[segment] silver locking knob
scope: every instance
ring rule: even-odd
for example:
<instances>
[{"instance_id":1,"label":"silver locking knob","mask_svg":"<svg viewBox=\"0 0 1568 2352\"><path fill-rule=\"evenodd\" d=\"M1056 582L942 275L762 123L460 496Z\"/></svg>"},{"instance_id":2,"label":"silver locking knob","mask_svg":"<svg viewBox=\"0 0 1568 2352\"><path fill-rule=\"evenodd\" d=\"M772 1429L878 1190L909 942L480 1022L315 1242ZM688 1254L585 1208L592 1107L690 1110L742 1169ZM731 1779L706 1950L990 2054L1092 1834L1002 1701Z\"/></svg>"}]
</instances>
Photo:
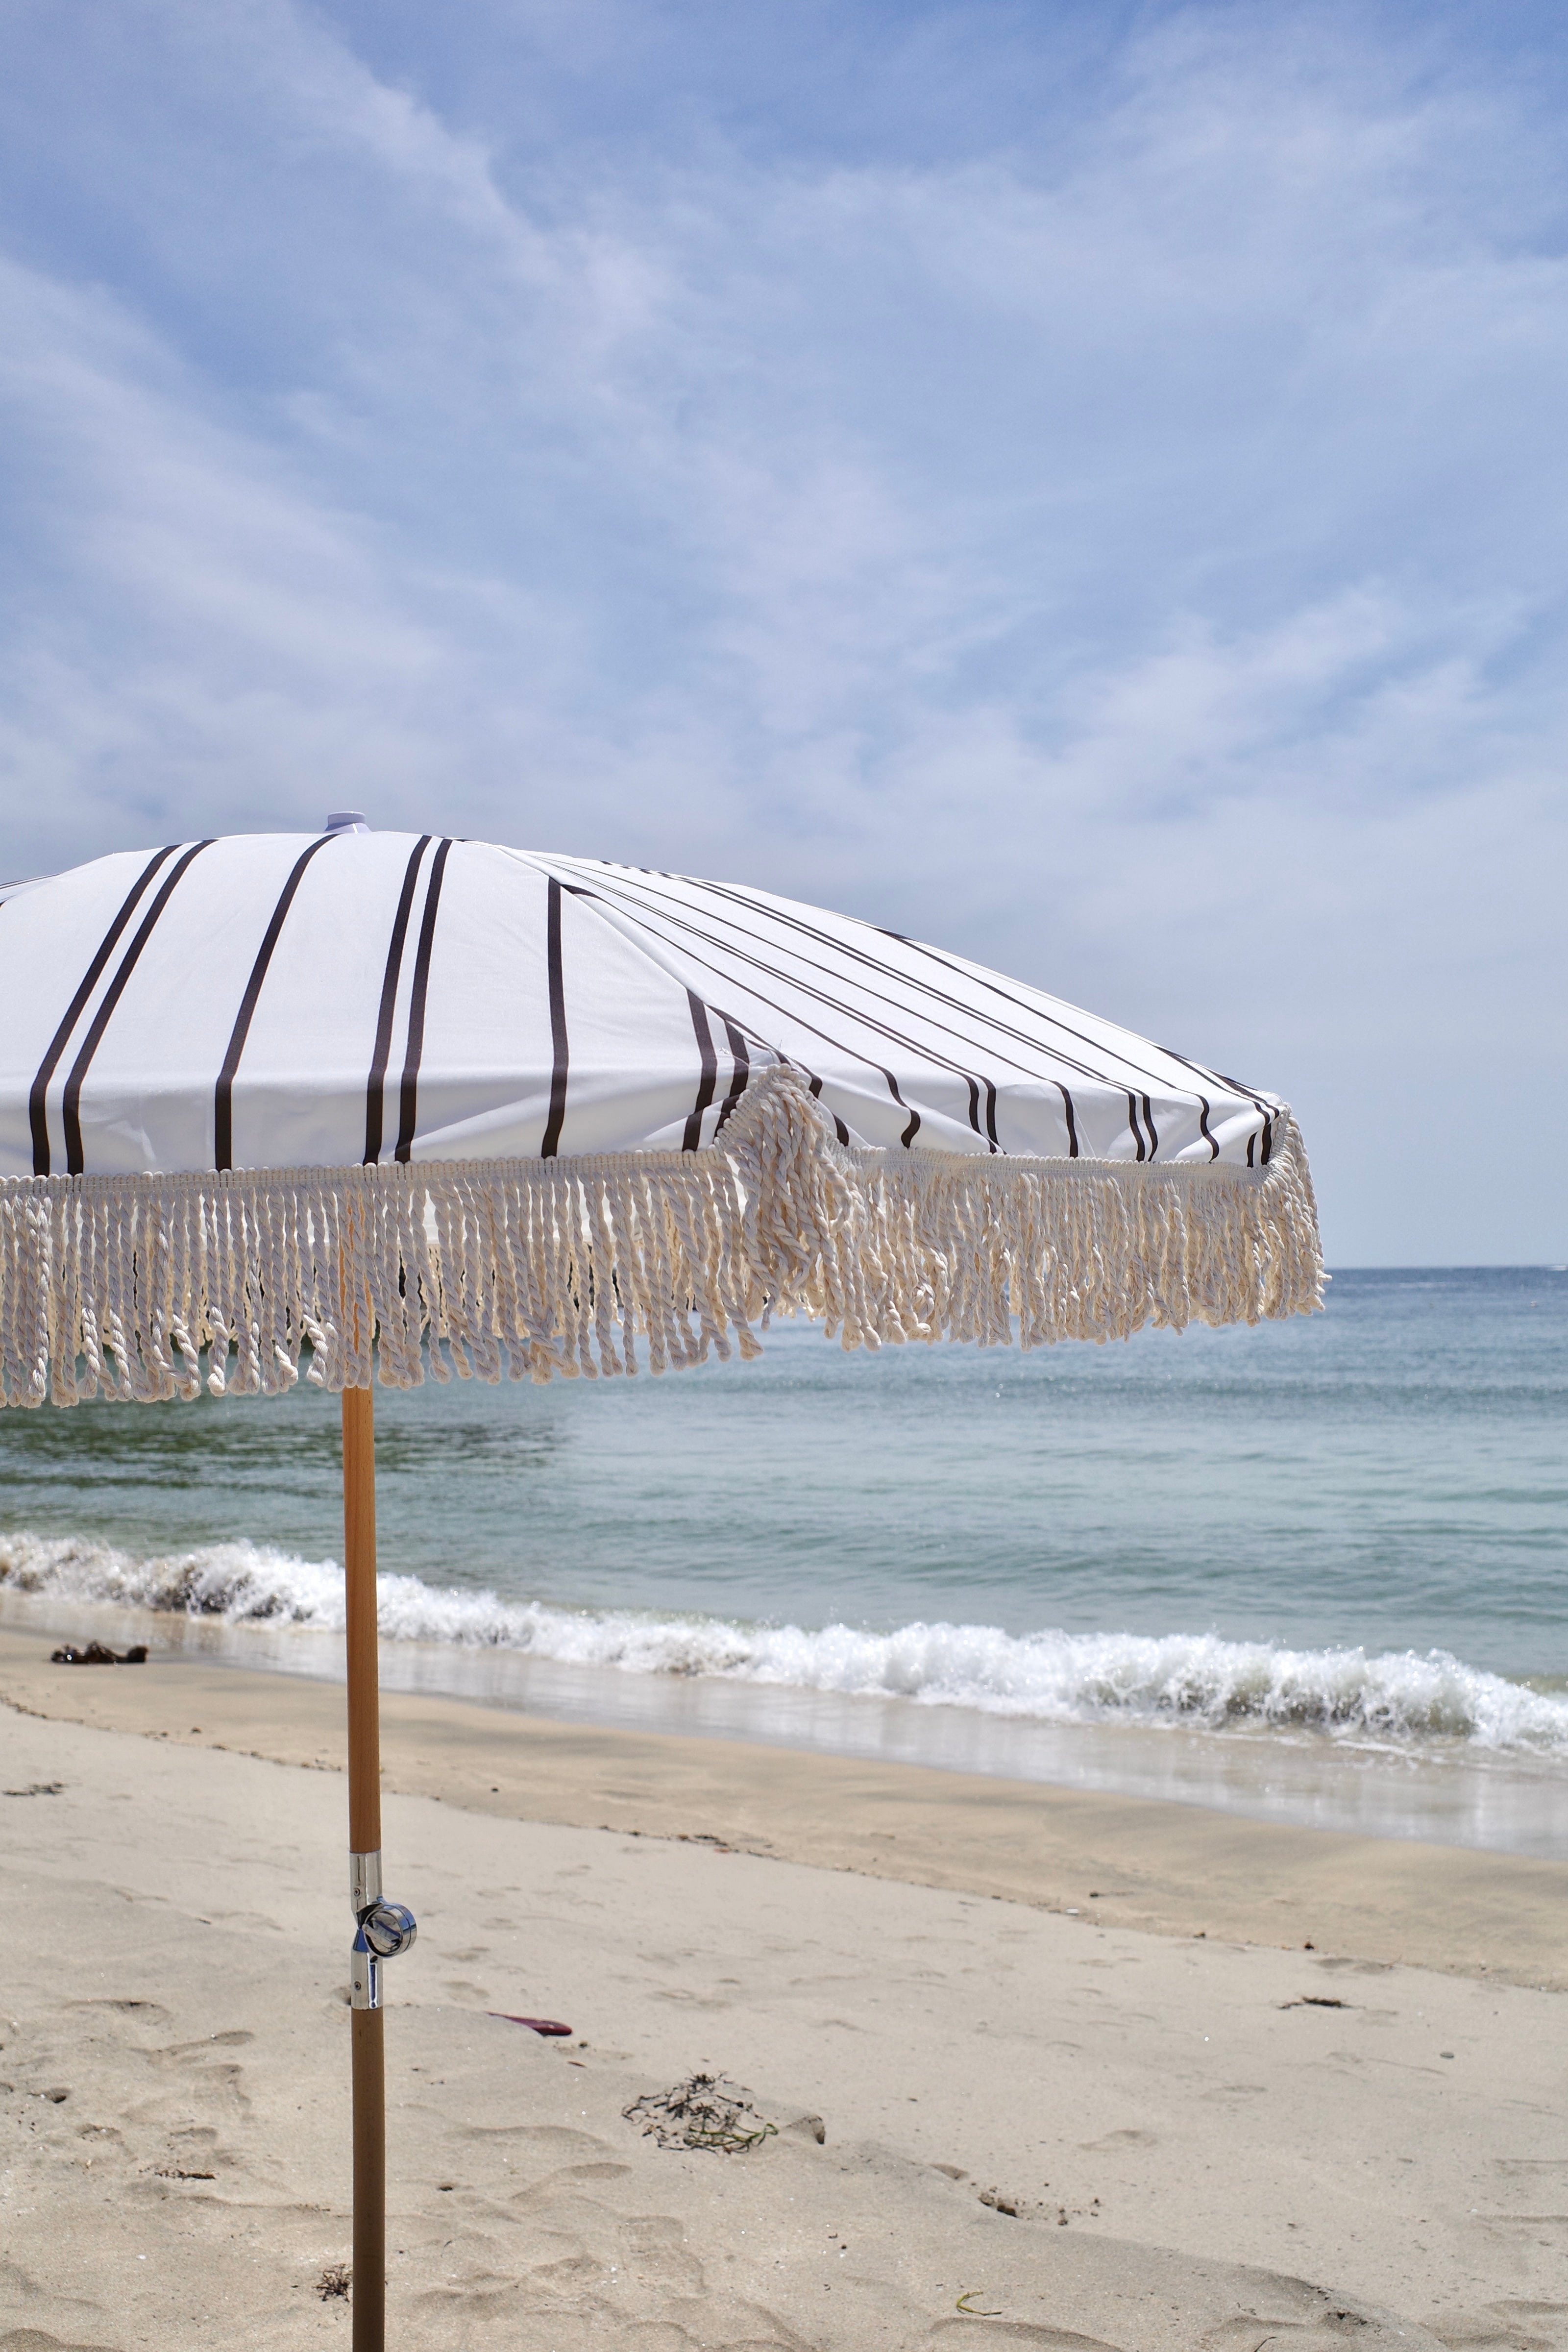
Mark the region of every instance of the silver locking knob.
<instances>
[{"instance_id":1,"label":"silver locking knob","mask_svg":"<svg viewBox=\"0 0 1568 2352\"><path fill-rule=\"evenodd\" d=\"M354 2009L378 2009L383 2005L382 1968L384 1961L406 1952L416 1940L417 1928L414 1914L407 1906L383 1899L379 1895L380 1856L354 1856L354 1894L371 1894L373 1897L358 1910L356 1929L351 1954L351 2000ZM374 1863L374 1871L359 1866Z\"/></svg>"},{"instance_id":2,"label":"silver locking knob","mask_svg":"<svg viewBox=\"0 0 1568 2352\"><path fill-rule=\"evenodd\" d=\"M373 1905L361 1918L361 1927L371 1951L379 1958L384 1960L405 1954L416 1942L417 1931L415 1916L407 1906L383 1899Z\"/></svg>"}]
</instances>

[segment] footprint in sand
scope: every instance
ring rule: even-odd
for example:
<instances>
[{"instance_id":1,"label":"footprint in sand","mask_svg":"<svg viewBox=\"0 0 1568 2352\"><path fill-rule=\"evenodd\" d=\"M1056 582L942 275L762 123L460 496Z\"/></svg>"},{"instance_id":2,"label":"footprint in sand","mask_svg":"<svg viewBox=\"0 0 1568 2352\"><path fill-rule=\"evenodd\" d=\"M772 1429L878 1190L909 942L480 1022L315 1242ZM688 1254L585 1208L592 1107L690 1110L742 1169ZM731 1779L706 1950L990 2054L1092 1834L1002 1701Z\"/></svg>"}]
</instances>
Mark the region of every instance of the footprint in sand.
<instances>
[{"instance_id":1,"label":"footprint in sand","mask_svg":"<svg viewBox=\"0 0 1568 2352\"><path fill-rule=\"evenodd\" d=\"M115 2352L115 2348L100 2343L89 2344L60 2339L41 2330L27 2327L11 2330L0 2335L0 2352Z\"/></svg>"}]
</instances>

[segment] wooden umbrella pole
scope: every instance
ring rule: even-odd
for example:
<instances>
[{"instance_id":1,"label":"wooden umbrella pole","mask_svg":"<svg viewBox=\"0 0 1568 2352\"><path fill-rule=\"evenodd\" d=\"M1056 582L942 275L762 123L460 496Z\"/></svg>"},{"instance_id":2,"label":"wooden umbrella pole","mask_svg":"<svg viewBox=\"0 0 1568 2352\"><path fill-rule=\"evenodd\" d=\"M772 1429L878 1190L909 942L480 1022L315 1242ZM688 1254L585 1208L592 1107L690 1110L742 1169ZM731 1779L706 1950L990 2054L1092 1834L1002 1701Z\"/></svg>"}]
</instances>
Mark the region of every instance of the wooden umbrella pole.
<instances>
[{"instance_id":1,"label":"wooden umbrella pole","mask_svg":"<svg viewBox=\"0 0 1568 2352\"><path fill-rule=\"evenodd\" d=\"M381 1897L381 1829L374 1409L373 1392L369 1388L345 1390L342 1395L345 1562L348 1755L351 1874L356 1909ZM380 1972L371 1959L355 1950L355 2004L352 2010L353 2231L352 2291L352 2352L384 2352L385 2265L385 2135L384 2023L381 2005L360 2005L361 1978L373 1984Z\"/></svg>"}]
</instances>

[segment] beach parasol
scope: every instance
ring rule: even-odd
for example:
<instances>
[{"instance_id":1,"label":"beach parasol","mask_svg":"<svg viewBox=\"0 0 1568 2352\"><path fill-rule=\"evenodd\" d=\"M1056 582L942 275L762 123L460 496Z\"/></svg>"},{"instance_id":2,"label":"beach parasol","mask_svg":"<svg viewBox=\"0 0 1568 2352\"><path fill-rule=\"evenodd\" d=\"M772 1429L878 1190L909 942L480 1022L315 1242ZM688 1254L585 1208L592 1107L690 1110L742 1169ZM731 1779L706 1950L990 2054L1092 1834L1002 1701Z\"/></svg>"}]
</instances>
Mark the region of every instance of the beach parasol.
<instances>
[{"instance_id":1,"label":"beach parasol","mask_svg":"<svg viewBox=\"0 0 1568 2352\"><path fill-rule=\"evenodd\" d=\"M380 1830L372 1381L614 1375L756 1354L770 1314L809 1315L847 1348L921 1340L1033 1345L1311 1311L1323 1281L1314 1203L1300 1135L1281 1100L953 954L773 894L637 867L441 837L374 832L345 814L317 835L252 835L113 855L0 894L0 1401L10 1405L283 1392L303 1375L342 1398L354 2116L353 2345L383 2343L384 2177L382 1966L415 1938L411 1915L384 1897Z\"/></svg>"}]
</instances>

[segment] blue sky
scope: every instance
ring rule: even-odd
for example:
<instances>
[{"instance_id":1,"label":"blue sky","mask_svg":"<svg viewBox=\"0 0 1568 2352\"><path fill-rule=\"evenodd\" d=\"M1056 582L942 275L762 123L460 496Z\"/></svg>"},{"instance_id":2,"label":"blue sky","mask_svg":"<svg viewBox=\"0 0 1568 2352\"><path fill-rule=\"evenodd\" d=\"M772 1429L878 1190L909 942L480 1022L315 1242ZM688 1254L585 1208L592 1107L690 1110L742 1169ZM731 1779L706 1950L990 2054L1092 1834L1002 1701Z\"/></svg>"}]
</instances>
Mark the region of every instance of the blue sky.
<instances>
[{"instance_id":1,"label":"blue sky","mask_svg":"<svg viewBox=\"0 0 1568 2352\"><path fill-rule=\"evenodd\" d=\"M761 882L956 946L1291 1097L1313 1150L1331 1257L1348 1264L1568 1258L1565 1001L1568 37L1558 11L1530 7L658 5L658 0L300 5L281 0L10 0L0 81L1 863L9 876L201 831L316 824L329 805L363 805L374 824L442 829Z\"/></svg>"}]
</instances>

